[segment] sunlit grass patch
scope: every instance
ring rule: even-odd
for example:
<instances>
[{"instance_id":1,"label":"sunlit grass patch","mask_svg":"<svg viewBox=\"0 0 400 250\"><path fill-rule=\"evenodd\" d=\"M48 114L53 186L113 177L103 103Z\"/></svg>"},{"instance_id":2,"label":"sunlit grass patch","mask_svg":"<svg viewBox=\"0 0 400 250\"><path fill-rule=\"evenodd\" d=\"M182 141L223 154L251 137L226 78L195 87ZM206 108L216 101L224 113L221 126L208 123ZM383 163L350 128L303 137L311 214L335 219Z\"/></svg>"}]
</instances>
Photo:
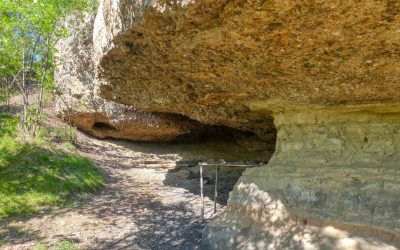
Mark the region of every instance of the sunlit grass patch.
<instances>
[{"instance_id":1,"label":"sunlit grass patch","mask_svg":"<svg viewBox=\"0 0 400 250\"><path fill-rule=\"evenodd\" d=\"M60 242L52 249L57 250L75 250L79 249L78 247L74 245L71 241L65 240ZM37 245L32 249L35 250L45 250L49 249L45 243L41 243Z\"/></svg>"},{"instance_id":2,"label":"sunlit grass patch","mask_svg":"<svg viewBox=\"0 0 400 250\"><path fill-rule=\"evenodd\" d=\"M55 206L59 206L67 203L73 194L86 193L91 192L99 188L103 185L103 178L101 172L86 158L71 154L54 148L47 142L43 141L39 141L31 143L22 143L16 138L17 134L17 129L12 129L17 124L6 120L15 118L2 116L0 119L0 217L19 215L28 215L37 212L44 207Z\"/></svg>"}]
</instances>

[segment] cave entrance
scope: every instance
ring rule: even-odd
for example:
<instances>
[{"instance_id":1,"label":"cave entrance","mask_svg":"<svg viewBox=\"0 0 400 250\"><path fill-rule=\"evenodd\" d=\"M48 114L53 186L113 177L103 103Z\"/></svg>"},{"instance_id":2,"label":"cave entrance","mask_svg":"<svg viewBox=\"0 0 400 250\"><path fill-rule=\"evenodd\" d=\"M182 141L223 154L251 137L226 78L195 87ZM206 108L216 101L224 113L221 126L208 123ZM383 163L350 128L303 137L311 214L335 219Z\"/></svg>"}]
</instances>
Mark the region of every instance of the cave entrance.
<instances>
[{"instance_id":1,"label":"cave entrance","mask_svg":"<svg viewBox=\"0 0 400 250\"><path fill-rule=\"evenodd\" d=\"M113 143L117 144L131 151L134 157L130 156L132 167L157 168L169 168L164 181L165 185L181 187L193 194L200 195L199 181L200 179L200 170L199 163L208 163L213 164L222 160L226 163L219 166L217 203L222 206L226 204L230 193L242 174L247 168L256 167L267 164L275 150L276 136L276 130L272 120L263 121L256 135L256 133L219 125L207 125L201 124L198 129L192 131L191 133L179 136L173 142L135 142L127 140L112 139ZM204 181L203 186L204 196L210 200L214 201L215 185L215 167L210 167L203 168L203 175ZM107 122L99 121L93 124L93 128L95 132L110 131L115 131L118 129Z\"/></svg>"},{"instance_id":2,"label":"cave entrance","mask_svg":"<svg viewBox=\"0 0 400 250\"><path fill-rule=\"evenodd\" d=\"M193 193L200 195L200 164L202 165L203 191L205 197L213 201L215 193L217 191L217 203L221 206L226 205L230 193L242 174L247 168L256 167L267 164L275 150L276 136L276 130L272 121L268 128L264 132L262 138L254 133L239 130L223 126L210 126L201 131L179 138L173 144L185 145L189 155L176 163L176 167L170 170L164 184L180 183L181 186ZM216 180L215 176L218 167L218 180L217 190L215 189Z\"/></svg>"},{"instance_id":3,"label":"cave entrance","mask_svg":"<svg viewBox=\"0 0 400 250\"><path fill-rule=\"evenodd\" d=\"M272 121L271 121L266 129L260 132L261 136L252 132L244 131L226 126L216 125L204 125L201 130L196 130L188 134L176 138L170 145L186 145L186 150L192 154L183 153L184 158L200 160L201 161L214 160L237 161L267 162L275 151L276 135L276 130Z\"/></svg>"}]
</instances>

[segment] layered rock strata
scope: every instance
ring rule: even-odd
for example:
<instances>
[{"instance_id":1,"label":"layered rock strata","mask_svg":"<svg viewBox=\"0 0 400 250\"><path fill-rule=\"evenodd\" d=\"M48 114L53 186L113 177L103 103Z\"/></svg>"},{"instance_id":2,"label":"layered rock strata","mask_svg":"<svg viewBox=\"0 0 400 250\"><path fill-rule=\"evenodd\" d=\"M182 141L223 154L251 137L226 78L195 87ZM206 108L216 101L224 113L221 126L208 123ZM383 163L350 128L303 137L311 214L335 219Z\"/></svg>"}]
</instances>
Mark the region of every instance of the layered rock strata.
<instances>
[{"instance_id":1,"label":"layered rock strata","mask_svg":"<svg viewBox=\"0 0 400 250\"><path fill-rule=\"evenodd\" d=\"M185 116L205 124L222 125L253 133L266 141L274 141L275 126L278 132L276 151L268 165L246 170L231 192L227 210L215 221L209 224L204 232L203 248L219 249L394 249L400 246L400 184L399 180L400 68L400 4L394 0L306 1L234 1L228 0L180 1L112 1L102 0L100 5L94 27L93 57L98 89L103 99L149 112L172 113ZM107 122L100 121L97 127L108 127Z\"/></svg>"},{"instance_id":2,"label":"layered rock strata","mask_svg":"<svg viewBox=\"0 0 400 250\"><path fill-rule=\"evenodd\" d=\"M209 249L225 249L229 248L250 249L396 249L400 244L400 171L399 167L400 155L400 118L399 107L379 107L344 107L340 108L288 111L275 114L275 123L278 130L278 137L276 151L270 162L265 166L246 170L239 180L229 198L227 211L216 221L209 224L204 232L203 247Z\"/></svg>"},{"instance_id":3,"label":"layered rock strata","mask_svg":"<svg viewBox=\"0 0 400 250\"><path fill-rule=\"evenodd\" d=\"M383 103L397 103L400 99L400 87L398 83L400 78L399 49L400 42L399 21L400 5L393 0L333 1L234 1L218 0L214 1L194 1L186 5L167 1L152 1L152 7L136 18L137 22L113 38L113 48L104 54L100 63L100 77L106 80L101 87L101 95L110 100L148 110L179 113L204 123L219 124L255 132L262 138L272 126L271 111L275 106L364 104ZM265 106L264 112L257 112L252 106Z\"/></svg>"}]
</instances>

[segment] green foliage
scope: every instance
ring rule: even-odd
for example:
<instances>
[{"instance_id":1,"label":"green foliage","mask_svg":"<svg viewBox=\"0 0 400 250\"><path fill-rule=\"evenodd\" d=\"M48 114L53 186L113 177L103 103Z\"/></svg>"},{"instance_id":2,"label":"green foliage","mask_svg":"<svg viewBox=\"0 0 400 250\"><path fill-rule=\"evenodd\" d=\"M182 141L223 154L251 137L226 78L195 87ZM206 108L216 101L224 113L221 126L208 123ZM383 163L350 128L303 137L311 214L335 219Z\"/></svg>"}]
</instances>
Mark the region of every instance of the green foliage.
<instances>
[{"instance_id":1,"label":"green foliage","mask_svg":"<svg viewBox=\"0 0 400 250\"><path fill-rule=\"evenodd\" d=\"M1 88L1 85L0 88L0 103L1 103L7 100L7 98L9 98L15 95L19 91L14 87L11 89L7 91L9 92L7 95L6 91Z\"/></svg>"},{"instance_id":2,"label":"green foliage","mask_svg":"<svg viewBox=\"0 0 400 250\"><path fill-rule=\"evenodd\" d=\"M46 244L44 243L40 243L36 245L35 245L33 249L34 250L47 250L48 249Z\"/></svg>"},{"instance_id":3,"label":"green foliage","mask_svg":"<svg viewBox=\"0 0 400 250\"><path fill-rule=\"evenodd\" d=\"M70 149L75 148L74 144L76 144L77 140L77 135L78 131L75 127L71 127L66 124L63 125L59 127L51 127L43 128L39 130L38 135L39 138L43 138L57 143L63 143L69 147Z\"/></svg>"},{"instance_id":4,"label":"green foliage","mask_svg":"<svg viewBox=\"0 0 400 250\"><path fill-rule=\"evenodd\" d=\"M64 126L66 127L56 128L52 128L50 131L52 139L53 138L58 142L70 143L75 144L77 139L77 129L73 127Z\"/></svg>"},{"instance_id":5,"label":"green foliage","mask_svg":"<svg viewBox=\"0 0 400 250\"><path fill-rule=\"evenodd\" d=\"M55 246L54 250L75 250L78 248L76 247L75 247L73 243L69 241L63 241L61 242Z\"/></svg>"},{"instance_id":6,"label":"green foliage","mask_svg":"<svg viewBox=\"0 0 400 250\"><path fill-rule=\"evenodd\" d=\"M44 75L46 85L52 85L53 65L54 44L58 37L65 36L66 32L61 22L64 17L73 12L80 11L87 11L93 8L95 1L77 0L30 0L8 1L2 0L0 3L0 21L1 25L0 30L0 77L6 75L15 75L21 70L22 64L30 65L32 81L37 81Z\"/></svg>"},{"instance_id":7,"label":"green foliage","mask_svg":"<svg viewBox=\"0 0 400 250\"><path fill-rule=\"evenodd\" d=\"M34 137L37 126L40 126L42 107L42 100L40 94L37 102L37 106L30 107L28 86L32 84L37 84L42 89L50 89L55 87L53 76L55 64L54 62L55 44L58 39L66 35L66 31L62 21L68 14L86 11L92 11L97 1L93 0L20 0L16 1L4 0L0 0L0 86L5 85L4 83L10 83L9 89L15 89L16 84L26 98L23 104L25 110L29 108L29 115L25 111L21 120L24 132L31 131ZM6 99L10 95L4 95L0 94L0 101Z\"/></svg>"},{"instance_id":8,"label":"green foliage","mask_svg":"<svg viewBox=\"0 0 400 250\"><path fill-rule=\"evenodd\" d=\"M17 130L18 120L18 118L11 115L7 113L0 113L0 137L10 136L14 136ZM1 147L1 143L0 141L0 145Z\"/></svg>"},{"instance_id":9,"label":"green foliage","mask_svg":"<svg viewBox=\"0 0 400 250\"><path fill-rule=\"evenodd\" d=\"M7 97L6 93L1 92L1 88L0 90L0 102L1 102L5 101Z\"/></svg>"},{"instance_id":10,"label":"green foliage","mask_svg":"<svg viewBox=\"0 0 400 250\"><path fill-rule=\"evenodd\" d=\"M16 139L18 131L16 118L2 113L0 120L0 217L18 215L28 215L39 211L44 207L65 205L74 194L90 192L102 186L103 182L102 176L98 169L87 159L49 147L44 141L38 140L32 143L22 143Z\"/></svg>"},{"instance_id":11,"label":"green foliage","mask_svg":"<svg viewBox=\"0 0 400 250\"><path fill-rule=\"evenodd\" d=\"M52 249L57 250L74 250L78 249L71 241L65 240L60 242ZM39 243L41 244L36 245L33 250L46 250L48 249L47 244L43 243Z\"/></svg>"}]
</instances>

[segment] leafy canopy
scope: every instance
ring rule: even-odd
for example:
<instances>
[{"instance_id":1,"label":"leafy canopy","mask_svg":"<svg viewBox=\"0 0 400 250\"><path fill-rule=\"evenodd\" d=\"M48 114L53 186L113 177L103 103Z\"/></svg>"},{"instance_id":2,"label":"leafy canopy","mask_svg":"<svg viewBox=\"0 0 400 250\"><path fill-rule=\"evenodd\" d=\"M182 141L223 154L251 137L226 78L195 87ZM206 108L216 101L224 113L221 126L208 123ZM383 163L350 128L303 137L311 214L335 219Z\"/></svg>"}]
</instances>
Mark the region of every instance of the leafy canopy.
<instances>
[{"instance_id":1,"label":"leafy canopy","mask_svg":"<svg viewBox=\"0 0 400 250\"><path fill-rule=\"evenodd\" d=\"M66 33L61 21L67 15L73 12L88 11L94 8L95 1L89 0L0 0L0 78L9 75L15 75L20 71L29 68L29 72L33 72L32 77L48 73L49 79L52 72L40 72L43 71L52 71L54 47L57 38L64 37ZM35 81L34 78L29 80Z\"/></svg>"}]
</instances>

